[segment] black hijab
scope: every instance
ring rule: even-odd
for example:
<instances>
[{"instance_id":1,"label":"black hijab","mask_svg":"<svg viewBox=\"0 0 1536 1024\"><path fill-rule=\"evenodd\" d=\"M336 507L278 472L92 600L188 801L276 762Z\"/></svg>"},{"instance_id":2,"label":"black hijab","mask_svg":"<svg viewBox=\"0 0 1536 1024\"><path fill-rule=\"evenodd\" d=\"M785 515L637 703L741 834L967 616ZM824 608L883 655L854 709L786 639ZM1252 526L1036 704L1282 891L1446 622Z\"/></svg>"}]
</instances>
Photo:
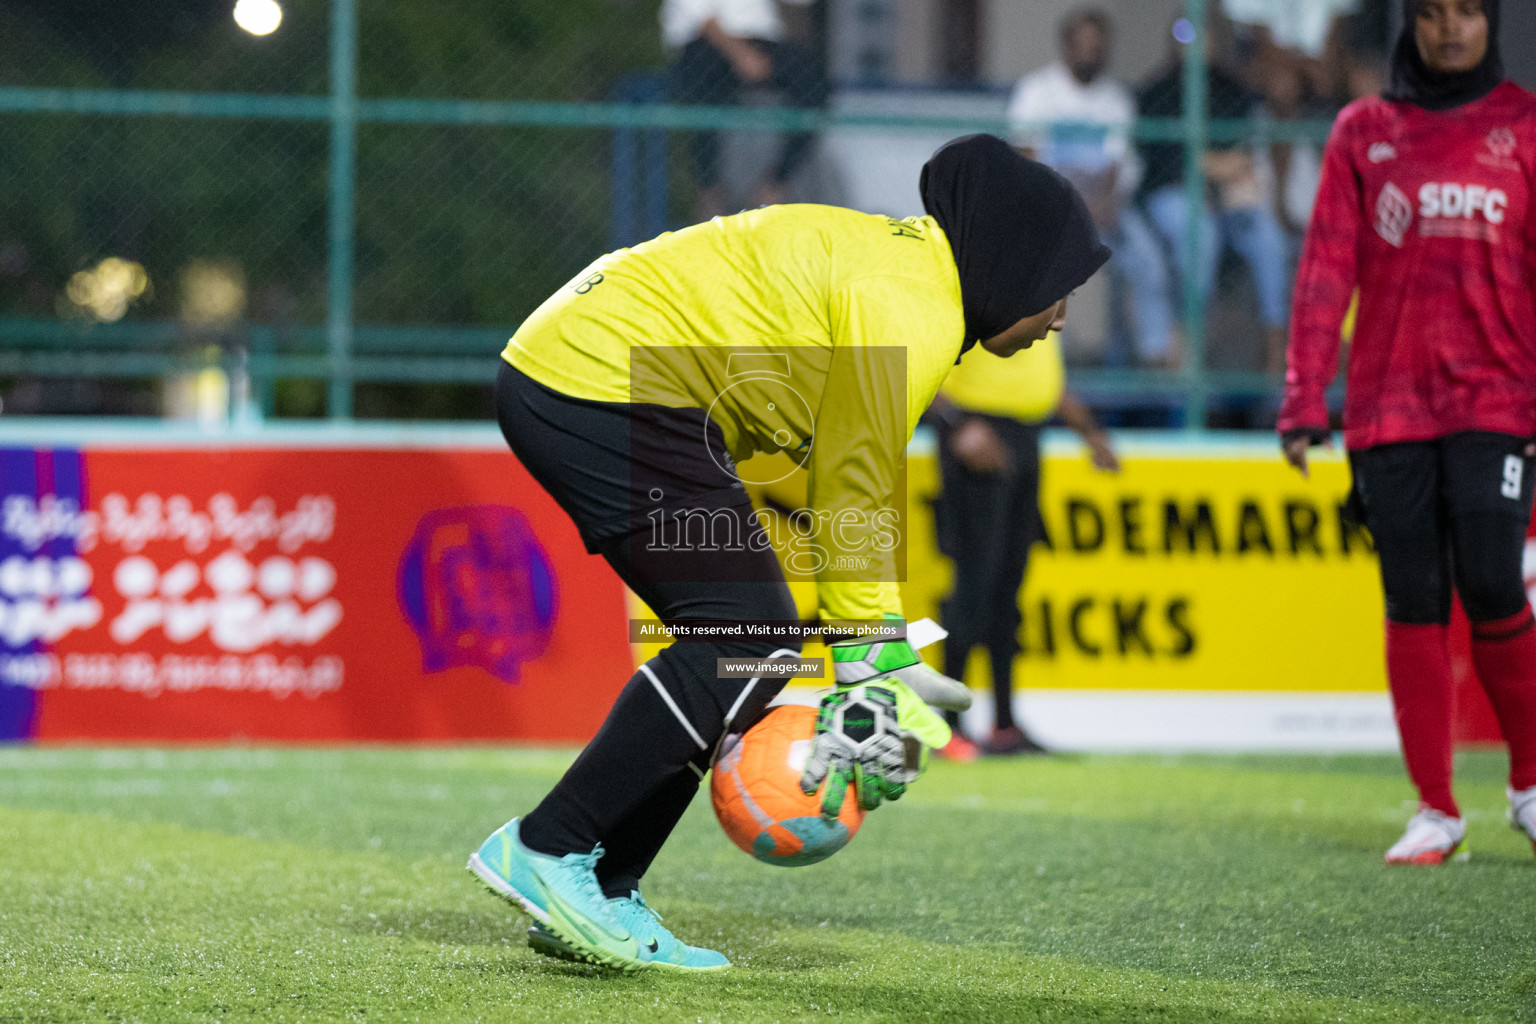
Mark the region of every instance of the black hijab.
<instances>
[{"instance_id":1,"label":"black hijab","mask_svg":"<svg viewBox=\"0 0 1536 1024\"><path fill-rule=\"evenodd\" d=\"M1486 96L1505 80L1505 75L1498 44L1500 16L1500 0L1481 0L1489 25L1488 50L1482 62L1473 70L1451 74L1436 73L1425 64L1416 41L1415 22L1423 0L1404 0L1404 26L1393 55L1390 86L1384 95L1388 100L1409 102L1431 111L1442 111L1467 104Z\"/></svg>"},{"instance_id":2,"label":"black hijab","mask_svg":"<svg viewBox=\"0 0 1536 1024\"><path fill-rule=\"evenodd\" d=\"M945 144L924 166L919 184L924 205L947 235L958 267L967 333L962 353L980 340L993 337L1026 317L1046 311L1084 283L1110 258L1110 250L1101 243L1083 198L1065 178L1039 163L1024 157L996 135L970 135Z\"/></svg>"}]
</instances>

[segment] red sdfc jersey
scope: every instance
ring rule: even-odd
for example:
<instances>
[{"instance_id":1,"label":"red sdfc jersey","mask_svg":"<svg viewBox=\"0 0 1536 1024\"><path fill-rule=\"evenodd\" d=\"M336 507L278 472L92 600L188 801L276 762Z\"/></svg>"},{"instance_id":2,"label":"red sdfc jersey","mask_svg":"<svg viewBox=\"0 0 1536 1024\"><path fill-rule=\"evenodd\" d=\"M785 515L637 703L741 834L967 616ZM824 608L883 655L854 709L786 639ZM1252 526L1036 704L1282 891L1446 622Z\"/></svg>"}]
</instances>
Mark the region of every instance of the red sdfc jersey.
<instances>
[{"instance_id":1,"label":"red sdfc jersey","mask_svg":"<svg viewBox=\"0 0 1536 1024\"><path fill-rule=\"evenodd\" d=\"M1344 421L1346 444L1351 450L1392 442L1426 440L1473 429L1527 436L1536 433L1536 153L1536 96L1508 82L1478 101L1440 113L1371 97L1344 109L1327 144L1319 196L1307 236L1296 287L1281 431L1328 425L1324 392L1337 371L1340 328L1357 287L1361 296L1358 323L1349 357Z\"/></svg>"}]
</instances>

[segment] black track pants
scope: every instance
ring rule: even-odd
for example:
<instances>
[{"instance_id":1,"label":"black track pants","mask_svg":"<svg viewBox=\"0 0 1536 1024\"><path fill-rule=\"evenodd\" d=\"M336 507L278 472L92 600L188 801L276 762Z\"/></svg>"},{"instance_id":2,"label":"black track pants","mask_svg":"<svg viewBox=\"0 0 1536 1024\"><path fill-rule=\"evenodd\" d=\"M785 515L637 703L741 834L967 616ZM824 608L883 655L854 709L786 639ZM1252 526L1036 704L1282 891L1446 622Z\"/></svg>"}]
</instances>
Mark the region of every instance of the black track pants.
<instances>
[{"instance_id":1,"label":"black track pants","mask_svg":"<svg viewBox=\"0 0 1536 1024\"><path fill-rule=\"evenodd\" d=\"M1450 619L1453 585L1473 623L1501 620L1520 612L1528 602L1522 578L1523 551L1532 514L1534 461L1523 453L1528 440L1502 434L1468 432L1430 441L1382 445L1350 453L1354 482L1379 558L1389 620L1407 625L1446 624Z\"/></svg>"},{"instance_id":2,"label":"black track pants","mask_svg":"<svg viewBox=\"0 0 1536 1024\"><path fill-rule=\"evenodd\" d=\"M664 491L671 508L704 506L734 515L744 535L756 526L744 491L723 475L699 440L708 425L702 411L581 401L558 394L504 364L497 385L498 415L504 435L526 468L572 517L590 549L601 555L664 623L691 620L794 620L798 615L772 548L753 543L727 544L699 559L652 548L644 503L653 491ZM554 856L606 847L597 874L608 895L626 895L635 887L692 799L726 728L741 730L757 719L783 686L781 679L717 679L716 659L797 656L798 646L769 641L744 640L714 643L674 643L640 668L624 687L598 733L551 792L522 820L521 837L530 848Z\"/></svg>"},{"instance_id":3,"label":"black track pants","mask_svg":"<svg viewBox=\"0 0 1536 1024\"><path fill-rule=\"evenodd\" d=\"M702 37L685 45L671 71L671 92L679 103L719 106L738 105L744 85L727 58ZM814 54L805 48L791 43L756 40L751 42L771 60L772 76L770 84L782 92L786 105L797 108L818 108L826 104L827 88L825 77ZM697 185L702 188L718 186L721 180L721 133L714 131L694 132L690 145ZM771 173L772 179L780 184L788 180L809 155L814 136L808 132L789 133Z\"/></svg>"},{"instance_id":4,"label":"black track pants","mask_svg":"<svg viewBox=\"0 0 1536 1024\"><path fill-rule=\"evenodd\" d=\"M952 591L941 605L941 619L949 635L945 642L945 673L960 680L971 651L978 646L987 650L991 664L997 729L1012 727L1012 662L1019 650L1018 633L1021 623L1018 601L1032 544L1038 535L1040 470L1039 427L1003 417L982 416L1006 445L1012 463L1006 471L995 474L975 474L949 449L949 430L941 432L939 458L943 491L934 510L940 551L954 562Z\"/></svg>"}]
</instances>

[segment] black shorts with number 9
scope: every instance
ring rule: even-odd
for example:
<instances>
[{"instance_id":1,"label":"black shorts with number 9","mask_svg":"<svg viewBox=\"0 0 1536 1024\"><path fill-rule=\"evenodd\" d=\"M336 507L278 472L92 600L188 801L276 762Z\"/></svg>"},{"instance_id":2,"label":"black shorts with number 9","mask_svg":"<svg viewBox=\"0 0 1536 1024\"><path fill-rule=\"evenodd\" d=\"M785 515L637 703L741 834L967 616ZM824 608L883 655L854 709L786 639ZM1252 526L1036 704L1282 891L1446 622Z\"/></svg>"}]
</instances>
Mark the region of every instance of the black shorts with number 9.
<instances>
[{"instance_id":1,"label":"black shorts with number 9","mask_svg":"<svg viewBox=\"0 0 1536 1024\"><path fill-rule=\"evenodd\" d=\"M1522 575L1523 556L1532 513L1535 460L1526 454L1530 439L1503 434L1469 431L1430 441L1389 444L1350 452L1355 493L1379 555L1388 619L1405 624L1449 623L1453 586L1473 622L1497 621L1519 614L1528 603Z\"/></svg>"}]
</instances>

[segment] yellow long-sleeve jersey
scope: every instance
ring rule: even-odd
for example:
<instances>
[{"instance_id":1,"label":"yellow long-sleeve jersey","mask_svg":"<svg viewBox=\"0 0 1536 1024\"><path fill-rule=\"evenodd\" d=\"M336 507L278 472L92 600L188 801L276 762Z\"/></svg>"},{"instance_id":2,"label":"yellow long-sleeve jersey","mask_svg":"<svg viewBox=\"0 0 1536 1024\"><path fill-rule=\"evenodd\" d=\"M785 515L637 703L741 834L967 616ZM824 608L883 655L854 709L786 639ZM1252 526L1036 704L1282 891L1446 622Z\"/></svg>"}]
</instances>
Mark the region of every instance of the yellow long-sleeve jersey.
<instances>
[{"instance_id":1,"label":"yellow long-sleeve jersey","mask_svg":"<svg viewBox=\"0 0 1536 1024\"><path fill-rule=\"evenodd\" d=\"M898 220L827 206L794 205L765 208L697 225L600 258L544 303L517 331L502 355L511 365L549 388L582 399L704 409L721 429L730 458L740 462L754 454L784 452L808 470L808 508L836 552L866 552L870 561L832 556L816 568L821 615L837 619L876 618L901 611L890 539L893 510L905 502L900 472L906 444L958 355L965 333L959 277L948 240L933 218Z\"/></svg>"},{"instance_id":2,"label":"yellow long-sleeve jersey","mask_svg":"<svg viewBox=\"0 0 1536 1024\"><path fill-rule=\"evenodd\" d=\"M1006 359L1001 359L980 346L968 353L943 382L942 393L958 406L969 411L1011 418L1027 423L1040 423L1049 419L1059 407L1065 390L1065 367L1058 334L1052 332L1042 340Z\"/></svg>"}]
</instances>

